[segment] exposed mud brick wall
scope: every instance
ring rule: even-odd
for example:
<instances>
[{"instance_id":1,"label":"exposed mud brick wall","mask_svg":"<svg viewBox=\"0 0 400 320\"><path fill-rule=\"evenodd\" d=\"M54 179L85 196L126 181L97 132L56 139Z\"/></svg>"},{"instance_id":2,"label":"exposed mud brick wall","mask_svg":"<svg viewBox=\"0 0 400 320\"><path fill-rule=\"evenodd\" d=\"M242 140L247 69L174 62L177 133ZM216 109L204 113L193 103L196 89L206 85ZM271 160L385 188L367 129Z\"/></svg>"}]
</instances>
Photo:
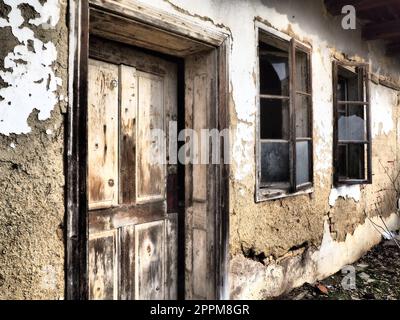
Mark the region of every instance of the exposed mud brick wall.
<instances>
[{"instance_id":1,"label":"exposed mud brick wall","mask_svg":"<svg viewBox=\"0 0 400 320\"><path fill-rule=\"evenodd\" d=\"M68 34L66 24L66 0L38 1L0 0L0 299L55 299L64 297L64 131L63 126L66 107L67 85L67 56Z\"/></svg>"}]
</instances>

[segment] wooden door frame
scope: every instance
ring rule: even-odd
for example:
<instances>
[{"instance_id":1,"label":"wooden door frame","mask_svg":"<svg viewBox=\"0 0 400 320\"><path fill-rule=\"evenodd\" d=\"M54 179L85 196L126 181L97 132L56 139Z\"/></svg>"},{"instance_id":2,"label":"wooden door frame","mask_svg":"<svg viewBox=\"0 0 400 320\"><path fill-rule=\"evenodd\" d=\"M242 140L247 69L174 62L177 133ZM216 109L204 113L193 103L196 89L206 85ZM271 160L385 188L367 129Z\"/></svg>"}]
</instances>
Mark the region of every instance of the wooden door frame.
<instances>
[{"instance_id":1,"label":"wooden door frame","mask_svg":"<svg viewBox=\"0 0 400 320\"><path fill-rule=\"evenodd\" d=\"M218 130L229 128L229 77L228 68L230 41L229 34L217 28L208 27L160 10L130 1L128 7L112 0L106 2L99 0L69 0L69 81L68 85L69 95L68 113L65 133L66 167L66 182L65 195L66 217L65 275L65 299L88 299L87 245L88 237L88 212L86 179L87 169L87 85L89 47L89 13L90 7L100 8L105 11L134 21L181 38L183 37L215 48L217 52L218 95L217 100ZM218 299L228 299L229 227L229 165L224 163L224 145L220 144L220 164L216 165L217 175L215 181L217 191L215 200L216 208L215 238L216 242L216 275L215 279L216 295Z\"/></svg>"}]
</instances>

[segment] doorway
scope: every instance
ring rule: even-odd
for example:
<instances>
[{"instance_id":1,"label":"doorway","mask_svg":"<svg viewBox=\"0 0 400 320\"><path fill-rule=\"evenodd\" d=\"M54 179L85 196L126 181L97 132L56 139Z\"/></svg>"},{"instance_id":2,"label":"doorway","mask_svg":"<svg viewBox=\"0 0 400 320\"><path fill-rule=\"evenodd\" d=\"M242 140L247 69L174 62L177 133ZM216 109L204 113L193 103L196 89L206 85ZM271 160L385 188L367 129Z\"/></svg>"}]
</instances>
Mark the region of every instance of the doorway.
<instances>
[{"instance_id":1,"label":"doorway","mask_svg":"<svg viewBox=\"0 0 400 320\"><path fill-rule=\"evenodd\" d=\"M177 163L168 164L168 154L177 154L178 141L165 141L152 136L152 130L164 134L170 132L170 124L182 127L178 120L178 60L154 55L126 45L92 36L89 43L88 93L88 171L87 184L89 227L88 253L89 299L178 299L178 261L184 261L177 252L182 252L179 239L183 237L184 226L178 216L184 218L184 206L178 207L178 203L184 204L184 189L181 177L183 167ZM185 112L181 105L179 112Z\"/></svg>"},{"instance_id":2,"label":"doorway","mask_svg":"<svg viewBox=\"0 0 400 320\"><path fill-rule=\"evenodd\" d=\"M228 165L224 163L224 153L220 151L220 162L200 164L185 161L179 165L167 158L171 147L179 149L180 144L167 142L165 147L147 136L152 129L161 129L168 133L171 121L176 121L178 128L188 128L199 134L202 129L227 129L227 98L228 92L227 69L227 35L200 28L185 21L177 27L177 18L150 8L136 7L133 0L122 7L112 1L80 1L71 11L76 15L75 28L70 37L77 39L77 48L71 49L74 78L68 133L67 218L68 224L66 298L115 299L215 299L226 297L227 285L228 227ZM166 164L152 163L149 159L151 149L165 155ZM222 138L218 146L211 146L210 150L224 150L224 142ZM181 144L187 142L187 136Z\"/></svg>"}]
</instances>

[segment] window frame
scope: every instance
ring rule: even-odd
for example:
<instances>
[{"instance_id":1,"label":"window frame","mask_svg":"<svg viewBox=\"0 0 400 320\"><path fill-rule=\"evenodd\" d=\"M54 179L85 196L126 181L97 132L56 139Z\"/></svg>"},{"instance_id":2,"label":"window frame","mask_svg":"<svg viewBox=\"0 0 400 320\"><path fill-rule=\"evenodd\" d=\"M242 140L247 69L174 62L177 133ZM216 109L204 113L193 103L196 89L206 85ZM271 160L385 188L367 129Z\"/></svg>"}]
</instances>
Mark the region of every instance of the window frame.
<instances>
[{"instance_id":1,"label":"window frame","mask_svg":"<svg viewBox=\"0 0 400 320\"><path fill-rule=\"evenodd\" d=\"M266 26L259 22L256 22L256 66L257 70L256 79L257 92L256 127L256 144L255 148L256 160L256 184L255 201L258 202L305 194L313 193L314 178L313 165L313 97L312 74L312 47L272 28ZM271 39L271 44L275 46L274 41L283 42L287 42L288 46L290 79L289 84L289 181L289 188L275 188L262 186L261 181L261 140L260 133L261 129L260 124L260 108L262 95L260 92L260 57L259 50L260 34L265 36ZM310 181L300 185L296 185L296 142L299 138L296 138L296 96L299 92L309 97L308 128L309 136L305 140L310 141L309 152L309 159L308 164L309 168ZM307 58L307 80L308 92L296 91L296 52L301 52L306 54ZM300 138L301 142L304 138Z\"/></svg>"},{"instance_id":2,"label":"window frame","mask_svg":"<svg viewBox=\"0 0 400 320\"><path fill-rule=\"evenodd\" d=\"M333 94L333 167L333 186L365 184L372 184L372 148L371 125L371 113L370 90L370 63L333 60L333 70L332 68ZM367 147L366 156L367 156L366 163L366 168L364 168L364 177L366 173L366 179L343 179L339 177L339 137L338 118L339 120L338 111L339 105L345 103L345 102L366 107L366 112L365 114L367 119L364 120L366 125L366 139L363 144L363 145ZM350 67L361 68L363 76L362 83L365 90L365 101L338 101L337 91L339 76L339 68L343 68L345 69ZM352 142L346 142L347 145ZM361 140L357 143L361 144Z\"/></svg>"}]
</instances>

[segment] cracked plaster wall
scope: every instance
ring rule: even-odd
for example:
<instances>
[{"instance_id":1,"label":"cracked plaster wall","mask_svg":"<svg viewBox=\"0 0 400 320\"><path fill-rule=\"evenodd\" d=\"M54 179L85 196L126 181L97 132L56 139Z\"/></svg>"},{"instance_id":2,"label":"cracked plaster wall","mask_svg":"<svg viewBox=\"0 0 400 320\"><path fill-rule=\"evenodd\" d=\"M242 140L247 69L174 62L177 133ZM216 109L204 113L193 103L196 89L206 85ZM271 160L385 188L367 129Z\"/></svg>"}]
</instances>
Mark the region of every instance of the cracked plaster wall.
<instances>
[{"instance_id":1,"label":"cracked plaster wall","mask_svg":"<svg viewBox=\"0 0 400 320\"><path fill-rule=\"evenodd\" d=\"M387 74L392 70L394 78L399 79L399 65L383 55L384 48L378 43L361 42L360 30L346 32L340 28L340 18L333 18L326 13L321 1L229 0L218 1L162 0L143 0L142 2L190 19L202 24L217 25L231 33L232 41L229 64L230 86L230 120L232 132L230 190L230 252L233 264L243 258L264 269L281 258L303 249L317 250L328 236L338 247L365 221L365 215L375 215L375 204L379 205L387 217L393 209L385 199L392 196L385 190L389 185L384 169L395 170L398 157L396 127L398 93L378 85L372 85L372 124L374 140L373 156L374 182L372 186L345 188L338 190L332 189L332 86L331 63L333 57L343 54L356 60L370 62L374 72ZM0 194L0 298L12 297L29 298L57 298L63 295L63 166L63 115L67 84L67 33L65 19L66 0L50 1L22 1L0 0L0 38L4 43L0 49L0 187L5 191ZM315 190L313 194L260 203L254 203L255 167L254 147L255 139L256 89L256 36L254 26L255 18L277 29L312 45L314 122L314 170ZM231 269L234 289L236 276L245 271L245 267ZM247 282L251 287L254 283L248 277ZM244 255L258 260L245 259Z\"/></svg>"},{"instance_id":2,"label":"cracked plaster wall","mask_svg":"<svg viewBox=\"0 0 400 320\"><path fill-rule=\"evenodd\" d=\"M222 26L231 33L232 41L229 64L230 86L230 126L233 131L231 142L230 211L230 251L232 264L245 256L254 260L264 270L269 265L273 265L304 248L314 251L321 247L324 239L328 237L339 246L334 256L339 257L341 252L346 259L340 259L329 272L335 272L342 262L357 258L377 240L368 227L361 229L362 237L372 239L366 247L358 242L349 242L348 247L340 245L361 225L369 224L365 219L377 215L377 210L387 218L395 209L395 199L386 171L392 176L398 169L398 156L396 123L400 94L396 91L371 82L371 102L373 146L372 152L373 170L373 185L334 188L332 184L332 144L333 140L332 81L332 59L345 57L357 61L369 62L373 73L390 76L398 82L400 67L398 60L385 57L382 42L362 42L360 26L355 30L342 30L340 17L332 17L327 13L322 1L277 1L273 0L231 1L207 1L195 2L187 0L169 0L143 1L174 13L191 16L194 21ZM256 36L254 26L255 18L282 32L312 45L313 81L314 194L258 203L254 203L255 183L255 156L256 74ZM238 277L248 266L231 269L231 287L233 297L241 297L234 293ZM250 291L253 284L250 275L243 283ZM293 281L285 283L283 275L281 288L287 288L294 285ZM331 246L327 246L324 254L328 256ZM301 279L295 285L301 284Z\"/></svg>"},{"instance_id":3,"label":"cracked plaster wall","mask_svg":"<svg viewBox=\"0 0 400 320\"><path fill-rule=\"evenodd\" d=\"M64 209L64 174L63 170L64 148L64 132L63 123L67 92L67 53L66 0L32 0L28 1L14 0L0 0L0 299L56 299L64 297L64 246L63 231Z\"/></svg>"}]
</instances>

